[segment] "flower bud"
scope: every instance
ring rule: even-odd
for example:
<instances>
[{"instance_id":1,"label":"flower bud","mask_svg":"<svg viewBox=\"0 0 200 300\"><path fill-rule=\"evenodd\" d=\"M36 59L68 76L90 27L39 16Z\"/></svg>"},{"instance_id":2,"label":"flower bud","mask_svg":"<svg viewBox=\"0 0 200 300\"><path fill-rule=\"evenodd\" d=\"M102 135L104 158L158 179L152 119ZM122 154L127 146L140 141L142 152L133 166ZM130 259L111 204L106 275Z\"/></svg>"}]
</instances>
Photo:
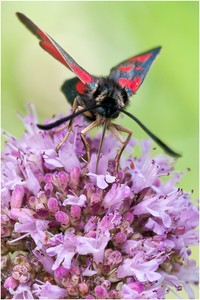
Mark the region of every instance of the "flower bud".
<instances>
[{"instance_id":1,"label":"flower bud","mask_svg":"<svg viewBox=\"0 0 200 300\"><path fill-rule=\"evenodd\" d=\"M9 278L8 276L4 283L4 287L7 289L11 288L14 289L19 285L17 284L19 284L17 280L16 280L12 277L10 276Z\"/></svg>"},{"instance_id":2,"label":"flower bud","mask_svg":"<svg viewBox=\"0 0 200 300\"><path fill-rule=\"evenodd\" d=\"M65 267L61 266L57 268L54 272L55 279L59 282L61 282L62 278L66 276L67 276L67 275L69 272Z\"/></svg>"},{"instance_id":3,"label":"flower bud","mask_svg":"<svg viewBox=\"0 0 200 300\"><path fill-rule=\"evenodd\" d=\"M77 205L73 205L71 206L70 215L73 220L78 220L81 216L81 208Z\"/></svg>"},{"instance_id":4,"label":"flower bud","mask_svg":"<svg viewBox=\"0 0 200 300\"><path fill-rule=\"evenodd\" d=\"M95 290L95 294L97 298L98 299L106 299L106 298L108 294L106 289L102 286L97 286L96 288L95 286L94 292Z\"/></svg>"},{"instance_id":5,"label":"flower bud","mask_svg":"<svg viewBox=\"0 0 200 300\"><path fill-rule=\"evenodd\" d=\"M78 284L79 291L82 296L87 294L89 290L88 285L84 282Z\"/></svg>"},{"instance_id":6,"label":"flower bud","mask_svg":"<svg viewBox=\"0 0 200 300\"><path fill-rule=\"evenodd\" d=\"M16 185L12 193L11 202L11 208L19 208L21 207L24 195L25 194L24 189L22 186Z\"/></svg>"},{"instance_id":7,"label":"flower bud","mask_svg":"<svg viewBox=\"0 0 200 300\"><path fill-rule=\"evenodd\" d=\"M61 223L61 224L66 226L67 225L69 224L69 218L67 214L61 211L57 211L59 212L56 212L55 217L57 221Z\"/></svg>"},{"instance_id":8,"label":"flower bud","mask_svg":"<svg viewBox=\"0 0 200 300\"><path fill-rule=\"evenodd\" d=\"M77 188L79 184L80 174L80 168L78 167L73 167L70 173L70 187L75 189Z\"/></svg>"},{"instance_id":9,"label":"flower bud","mask_svg":"<svg viewBox=\"0 0 200 300\"><path fill-rule=\"evenodd\" d=\"M58 211L59 207L58 202L56 198L51 198L49 199L48 200L48 201L47 205L50 212L55 213Z\"/></svg>"},{"instance_id":10,"label":"flower bud","mask_svg":"<svg viewBox=\"0 0 200 300\"><path fill-rule=\"evenodd\" d=\"M118 244L123 244L126 240L127 238L125 234L121 232L119 232L115 234L114 239L115 243Z\"/></svg>"}]
</instances>

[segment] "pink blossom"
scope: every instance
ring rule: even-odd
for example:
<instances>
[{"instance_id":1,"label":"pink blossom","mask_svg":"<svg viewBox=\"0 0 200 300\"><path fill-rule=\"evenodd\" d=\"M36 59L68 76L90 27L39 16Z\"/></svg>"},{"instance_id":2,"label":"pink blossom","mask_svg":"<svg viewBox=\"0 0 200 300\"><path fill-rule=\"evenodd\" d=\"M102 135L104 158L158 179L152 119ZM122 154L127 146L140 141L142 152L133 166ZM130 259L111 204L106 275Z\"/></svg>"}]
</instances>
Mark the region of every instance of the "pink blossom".
<instances>
[{"instance_id":1,"label":"pink blossom","mask_svg":"<svg viewBox=\"0 0 200 300\"><path fill-rule=\"evenodd\" d=\"M16 288L18 289L14 290L11 288L9 288L9 291L11 295L13 295L12 299L34 299L33 295L31 291L30 286L29 284L21 284Z\"/></svg>"},{"instance_id":2,"label":"pink blossom","mask_svg":"<svg viewBox=\"0 0 200 300\"><path fill-rule=\"evenodd\" d=\"M78 241L77 252L82 255L93 254L94 261L98 264L98 263L102 262L105 249L110 239L110 235L109 231L107 231L101 234L96 238L78 237L77 240Z\"/></svg>"},{"instance_id":3,"label":"pink blossom","mask_svg":"<svg viewBox=\"0 0 200 300\"><path fill-rule=\"evenodd\" d=\"M60 265L61 263L66 269L70 268L72 259L75 254L76 250L77 240L76 236L70 233L64 233L66 234L58 239L61 240L62 238L62 242L55 246L48 248L47 251L46 251L49 256L56 256L56 259L52 267L52 271L53 270L57 269Z\"/></svg>"},{"instance_id":4,"label":"pink blossom","mask_svg":"<svg viewBox=\"0 0 200 300\"><path fill-rule=\"evenodd\" d=\"M26 233L25 236L30 235L33 239L38 247L40 249L45 242L46 236L45 230L49 227L48 226L49 221L36 219L32 216L28 214L27 214L22 211L22 212L18 219L19 222L16 223L14 227L15 232L22 233ZM14 242L13 240L12 243Z\"/></svg>"},{"instance_id":5,"label":"pink blossom","mask_svg":"<svg viewBox=\"0 0 200 300\"><path fill-rule=\"evenodd\" d=\"M27 129L21 140L5 134L8 140L2 156L2 252L3 296L9 299L150 299L163 299L170 290L177 298L180 290L184 288L190 298L195 297L192 287L198 283L198 267L191 258L192 246L197 245L199 240L197 230L199 213L191 199L192 195L175 186L182 174L173 170L174 160L164 155L152 157L152 143L148 139L139 143L132 138L127 148L129 154L127 159L123 152L120 162L121 165L117 175L115 171L115 157L119 144L111 133L106 134L99 160L98 169L96 166L98 149L101 136L101 131L94 137L86 136L91 152L91 160L89 164L85 161L85 151L79 132L89 124L80 115L74 120L73 129L66 142L57 153L54 149L67 132L67 128L59 131L40 131L36 125L38 120L32 106L26 117L20 117ZM141 148L141 155L135 157L136 146Z\"/></svg>"},{"instance_id":6,"label":"pink blossom","mask_svg":"<svg viewBox=\"0 0 200 300\"><path fill-rule=\"evenodd\" d=\"M58 287L57 285L53 285L48 282L48 281L44 284L34 284L33 287L33 292L35 296L39 299L59 299L64 298L67 294L67 293L66 289Z\"/></svg>"},{"instance_id":7,"label":"pink blossom","mask_svg":"<svg viewBox=\"0 0 200 300\"><path fill-rule=\"evenodd\" d=\"M118 269L118 277L122 278L130 276L134 276L141 282L149 281L152 282L157 280L161 278L161 275L157 272L156 272L161 261L159 257L157 259L153 259L148 261L146 261L145 257L142 252L143 251L138 251L136 255L132 258L125 259L123 263Z\"/></svg>"}]
</instances>

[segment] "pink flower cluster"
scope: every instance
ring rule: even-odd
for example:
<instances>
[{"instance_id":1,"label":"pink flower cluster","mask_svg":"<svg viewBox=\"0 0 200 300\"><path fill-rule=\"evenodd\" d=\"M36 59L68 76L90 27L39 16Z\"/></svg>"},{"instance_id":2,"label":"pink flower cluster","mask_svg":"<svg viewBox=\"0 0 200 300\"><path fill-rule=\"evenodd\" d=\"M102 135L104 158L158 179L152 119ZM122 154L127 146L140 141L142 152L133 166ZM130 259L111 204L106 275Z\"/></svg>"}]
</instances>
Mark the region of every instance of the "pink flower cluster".
<instances>
[{"instance_id":1,"label":"pink flower cluster","mask_svg":"<svg viewBox=\"0 0 200 300\"><path fill-rule=\"evenodd\" d=\"M37 120L34 110L25 117L21 117L26 127L26 131L20 141L9 135L2 157L2 273L3 285L2 292L3 298L20 299L66 299L73 298L96 299L163 299L170 290L176 295L180 289L185 289L191 299L195 296L191 287L198 282L197 267L194 261L190 259L191 252L189 247L198 243L198 235L195 229L198 224L198 211L190 201L190 194L175 186L181 175L173 170L174 161L166 156L151 157L151 142L147 140L141 143L141 155L137 157L130 155L127 159L124 154L121 160L121 168L116 178L114 171L114 158L119 144L109 132L104 141L98 172L95 171L98 148L101 132L93 138L88 137L92 156L86 175L83 174L86 163L84 157L85 152L80 136L80 131L87 123L81 116L77 117L69 138L57 155L55 148L67 130L43 132L36 127ZM135 152L137 141L132 140L127 148L129 152Z\"/></svg>"}]
</instances>

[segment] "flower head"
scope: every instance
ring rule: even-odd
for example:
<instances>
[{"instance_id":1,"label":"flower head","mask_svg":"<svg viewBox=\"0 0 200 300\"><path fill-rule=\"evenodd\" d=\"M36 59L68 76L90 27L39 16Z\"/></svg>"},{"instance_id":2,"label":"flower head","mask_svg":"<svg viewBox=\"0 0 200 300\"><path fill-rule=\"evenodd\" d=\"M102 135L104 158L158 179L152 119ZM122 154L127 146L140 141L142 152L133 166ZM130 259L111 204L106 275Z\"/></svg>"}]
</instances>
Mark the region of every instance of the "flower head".
<instances>
[{"instance_id":1,"label":"flower head","mask_svg":"<svg viewBox=\"0 0 200 300\"><path fill-rule=\"evenodd\" d=\"M190 257L189 247L198 243L198 236L195 229L198 224L198 211L190 201L190 194L176 187L176 183L180 178L180 174L173 171L173 160L165 156L151 158L149 139L141 143L142 154L136 158L121 156L121 169L116 177L114 170L114 159L119 144L110 134L105 139L97 173L96 164L100 133L94 138L88 138L91 149L91 160L88 166L88 171L85 175L85 151L79 134L87 123L81 116L77 117L73 126L73 131L66 142L56 154L55 147L64 136L67 129L59 131L42 131L37 128L37 118L33 111L21 118L27 130L20 141L9 135L5 150L2 155L2 255L2 264L4 284L3 291L5 297L15 299L63 299L67 298L106 299L126 299L163 298L170 289L176 292L183 288L193 297L192 285L198 282L197 267ZM136 140L130 140L129 150L134 151L137 146Z\"/></svg>"}]
</instances>

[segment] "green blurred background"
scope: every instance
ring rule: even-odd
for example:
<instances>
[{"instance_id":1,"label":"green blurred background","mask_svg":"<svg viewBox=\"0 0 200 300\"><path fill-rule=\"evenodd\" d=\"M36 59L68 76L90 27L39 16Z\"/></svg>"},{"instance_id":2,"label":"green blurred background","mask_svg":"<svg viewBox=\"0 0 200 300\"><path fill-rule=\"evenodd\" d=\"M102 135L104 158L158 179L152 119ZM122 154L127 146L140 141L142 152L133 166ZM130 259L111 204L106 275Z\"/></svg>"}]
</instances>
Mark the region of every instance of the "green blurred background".
<instances>
[{"instance_id":1,"label":"green blurred background","mask_svg":"<svg viewBox=\"0 0 200 300\"><path fill-rule=\"evenodd\" d=\"M198 1L158 2L148 1L114 2L2 2L2 128L19 138L23 132L23 127L15 112L25 113L25 103L30 102L35 104L41 123L44 119L60 112L66 113L69 107L64 97L60 91L60 87L64 80L73 76L73 74L39 47L36 39L18 20L15 15L17 11L22 12L28 16L45 31L51 35L81 66L93 75L107 75L111 67L132 56L156 46L163 46L162 51L137 94L132 99L129 110L148 126L153 132L164 140L175 150L184 155L176 164L176 169L185 172L188 168L192 169L181 179L180 186L187 191L195 190L191 199L196 200L198 193L198 19ZM147 136L135 123L124 117L122 125L132 129L136 138L140 139ZM161 149L156 150L161 153Z\"/></svg>"},{"instance_id":2,"label":"green blurred background","mask_svg":"<svg viewBox=\"0 0 200 300\"><path fill-rule=\"evenodd\" d=\"M81 66L93 75L107 75L112 67L125 59L156 46L161 45L163 48L159 56L136 95L132 97L129 110L145 123L151 130L165 141L175 150L184 155L177 163L177 170L185 171L188 167L192 170L181 179L181 186L189 191L194 190L194 198L197 197L198 189L198 2L84 2L30 2L2 2L2 128L19 137L23 131L23 126L16 115L16 111L23 114L25 110L25 103L31 102L35 103L41 123L45 119L62 111L64 115L68 110L68 104L60 91L60 87L64 80L73 76L73 74L39 47L37 39L19 22L15 15L16 10L22 12L28 16L37 24L54 38ZM125 116L122 122L124 126L132 127L134 135L138 138L145 138L146 134L133 122Z\"/></svg>"}]
</instances>

